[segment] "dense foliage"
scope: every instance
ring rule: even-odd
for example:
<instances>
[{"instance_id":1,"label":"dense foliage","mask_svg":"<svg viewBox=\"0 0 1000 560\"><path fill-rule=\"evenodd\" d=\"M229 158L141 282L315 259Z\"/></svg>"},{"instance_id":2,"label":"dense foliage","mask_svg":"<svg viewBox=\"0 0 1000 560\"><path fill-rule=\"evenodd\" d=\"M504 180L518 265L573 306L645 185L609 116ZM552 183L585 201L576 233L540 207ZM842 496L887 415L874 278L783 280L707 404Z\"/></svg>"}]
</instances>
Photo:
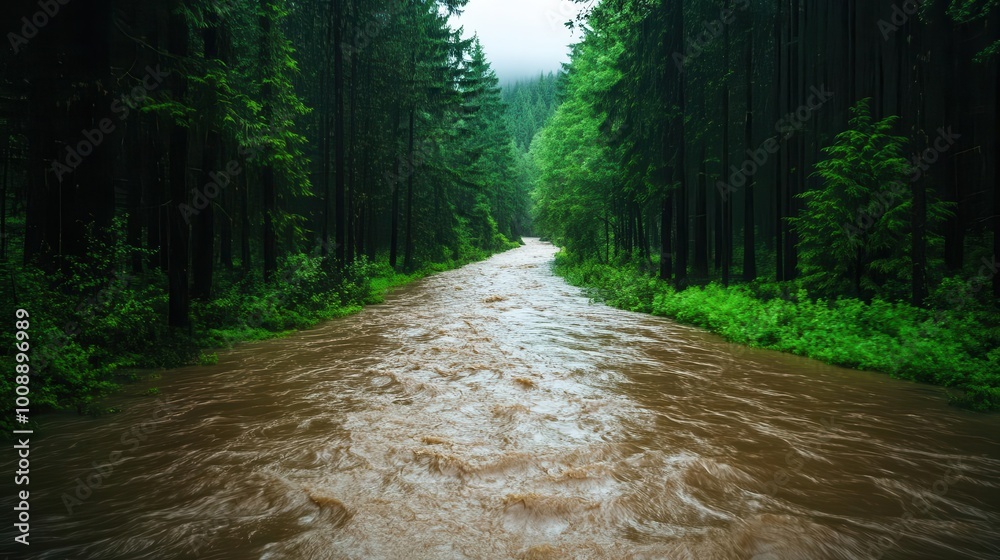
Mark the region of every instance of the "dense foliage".
<instances>
[{"instance_id":1,"label":"dense foliage","mask_svg":"<svg viewBox=\"0 0 1000 560\"><path fill-rule=\"evenodd\" d=\"M558 77L554 74L550 73L533 80L522 80L506 86L503 92L503 100L508 107L507 116L508 126L512 133L516 144L521 151L526 152L530 149L531 144L538 132L543 128L558 106Z\"/></svg>"},{"instance_id":2,"label":"dense foliage","mask_svg":"<svg viewBox=\"0 0 1000 560\"><path fill-rule=\"evenodd\" d=\"M730 341L752 347L787 352L841 366L889 373L899 378L937 384L959 390L951 395L954 403L978 410L1000 409L1000 326L993 305L982 301L979 284L944 283L929 297L935 306L926 309L880 300L867 303L852 298L814 299L801 285L758 281L725 287L717 283L677 290L672 285L632 267L577 261L562 254L557 270L575 285L591 288L595 297L623 309L665 316L718 333ZM962 301L956 305L956 293Z\"/></svg>"},{"instance_id":3,"label":"dense foliage","mask_svg":"<svg viewBox=\"0 0 1000 560\"><path fill-rule=\"evenodd\" d=\"M912 284L910 263L914 260L912 237L913 188L929 190L923 183L911 188L907 183L915 172L903 153L904 138L890 134L897 119L892 116L875 123L869 113L868 100L863 100L854 108L849 130L837 135L834 144L822 150L828 158L816 163L816 174L821 180L821 188L807 190L797 196L806 202L798 216L789 218L799 237L799 269L803 283L815 294L827 296L847 295L869 301L873 295L905 300L907 288ZM948 213L944 203L934 200L924 211L924 226L941 224ZM924 198L934 199L933 193L923 192Z\"/></svg>"}]
</instances>

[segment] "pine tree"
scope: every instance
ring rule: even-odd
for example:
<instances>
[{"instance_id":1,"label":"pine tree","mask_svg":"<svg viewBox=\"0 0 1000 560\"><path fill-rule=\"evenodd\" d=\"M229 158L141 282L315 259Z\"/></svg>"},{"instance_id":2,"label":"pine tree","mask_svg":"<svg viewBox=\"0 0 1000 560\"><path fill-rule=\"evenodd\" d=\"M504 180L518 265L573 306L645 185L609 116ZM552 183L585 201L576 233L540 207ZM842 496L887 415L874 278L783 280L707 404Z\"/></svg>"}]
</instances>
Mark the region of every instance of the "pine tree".
<instances>
[{"instance_id":1,"label":"pine tree","mask_svg":"<svg viewBox=\"0 0 1000 560\"><path fill-rule=\"evenodd\" d=\"M801 215L790 219L800 238L798 245L802 280L817 295L831 296L849 294L866 300L887 294L884 289L900 289L899 283L907 283L910 244L903 242L910 233L912 194L909 184L914 171L904 155L905 138L893 135L892 131L898 120L894 115L876 122L870 115L870 99L864 99L853 108L849 129L837 135L835 143L822 151L829 157L816 165L816 174L822 181L822 187L797 195L806 203ZM947 215L947 206L928 195L927 213L929 222L939 221Z\"/></svg>"}]
</instances>

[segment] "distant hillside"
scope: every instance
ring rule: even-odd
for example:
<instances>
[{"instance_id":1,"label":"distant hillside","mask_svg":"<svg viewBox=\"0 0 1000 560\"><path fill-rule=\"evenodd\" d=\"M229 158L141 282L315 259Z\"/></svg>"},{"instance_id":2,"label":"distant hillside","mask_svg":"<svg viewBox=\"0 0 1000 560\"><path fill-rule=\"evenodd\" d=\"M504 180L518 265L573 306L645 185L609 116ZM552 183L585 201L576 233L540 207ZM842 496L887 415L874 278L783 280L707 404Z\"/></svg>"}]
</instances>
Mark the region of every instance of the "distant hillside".
<instances>
[{"instance_id":1,"label":"distant hillside","mask_svg":"<svg viewBox=\"0 0 1000 560\"><path fill-rule=\"evenodd\" d=\"M526 152L529 148L532 140L538 131L542 129L547 121L554 113L558 105L557 94L559 75L550 72L546 75L542 75L534 79L516 82L512 84L505 85L502 92L502 99L508 108L507 117L508 125L514 139L520 149Z\"/></svg>"}]
</instances>

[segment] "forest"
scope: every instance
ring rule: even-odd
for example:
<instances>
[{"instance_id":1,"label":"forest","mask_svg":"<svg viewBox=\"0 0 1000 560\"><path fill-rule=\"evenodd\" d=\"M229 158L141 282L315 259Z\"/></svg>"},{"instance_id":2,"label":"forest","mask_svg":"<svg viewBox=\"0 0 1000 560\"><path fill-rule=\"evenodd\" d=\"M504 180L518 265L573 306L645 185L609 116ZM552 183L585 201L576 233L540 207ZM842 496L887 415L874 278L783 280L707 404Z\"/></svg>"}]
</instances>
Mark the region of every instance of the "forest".
<instances>
[{"instance_id":1,"label":"forest","mask_svg":"<svg viewBox=\"0 0 1000 560\"><path fill-rule=\"evenodd\" d=\"M137 370L216 361L214 349L306 328L380 300L386 289L518 246L523 234L540 235L562 247L556 271L618 307L668 316L716 332L733 341L946 386L957 403L984 410L1000 406L998 128L998 11L990 0L880 2L795 0L577 0L581 16L567 23L579 37L563 70L501 85L479 40L449 24L468 2L371 0L163 0L133 4L116 0L18 0L3 11L9 49L0 62L0 261L3 311L45 309L33 322L37 406L101 412L97 403ZM16 352L5 348L0 360L13 367Z\"/></svg>"},{"instance_id":2,"label":"forest","mask_svg":"<svg viewBox=\"0 0 1000 560\"><path fill-rule=\"evenodd\" d=\"M215 359L202 350L306 327L379 299L384 288L514 247L530 226L530 171L526 145L554 108L555 75L503 91L478 41L449 26L449 18L465 1L335 0L331 2L271 0L126 2L113 0L9 1L3 11L10 47L3 58L0 88L0 256L3 314L12 317L15 309L39 310L32 324L36 407L87 407L114 388L125 371ZM13 367L14 353L5 348L3 359Z\"/></svg>"},{"instance_id":3,"label":"forest","mask_svg":"<svg viewBox=\"0 0 1000 560\"><path fill-rule=\"evenodd\" d=\"M3 0L0 17L0 322L0 439L6 439L3 558L412 560L483 559L986 560L1000 558L1000 53L1000 0Z\"/></svg>"},{"instance_id":4,"label":"forest","mask_svg":"<svg viewBox=\"0 0 1000 560\"><path fill-rule=\"evenodd\" d=\"M954 388L954 400L981 410L1000 406L1000 274L1000 156L1000 78L996 55L1000 41L997 2L974 0L890 1L742 0L606 0L594 5L576 22L584 32L562 77L560 108L530 148L540 175L534 195L537 228L565 247L560 270L575 283L599 288L606 300L623 308L665 315L705 327L739 343L809 356L839 365L874 370Z\"/></svg>"}]
</instances>

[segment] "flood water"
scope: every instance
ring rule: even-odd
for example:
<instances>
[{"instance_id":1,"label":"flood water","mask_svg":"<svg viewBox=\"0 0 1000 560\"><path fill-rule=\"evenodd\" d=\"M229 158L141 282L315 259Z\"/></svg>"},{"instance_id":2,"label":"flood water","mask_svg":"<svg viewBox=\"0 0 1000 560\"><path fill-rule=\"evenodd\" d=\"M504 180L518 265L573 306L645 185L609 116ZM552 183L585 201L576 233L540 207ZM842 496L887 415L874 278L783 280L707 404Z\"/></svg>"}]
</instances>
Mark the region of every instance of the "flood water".
<instances>
[{"instance_id":1,"label":"flood water","mask_svg":"<svg viewBox=\"0 0 1000 560\"><path fill-rule=\"evenodd\" d=\"M10 491L5 492L4 551L13 558L82 559L198 558L207 559L808 559L1000 559L1000 415L981 415L949 407L942 390L772 352L743 349L694 328L594 303L550 271L555 247L529 239L525 247L409 285L361 313L288 338L222 351L218 365L175 370L121 398L125 412L97 419L67 414L45 416L31 443L31 552L12 547ZM137 395L150 386L159 387L159 397ZM2 467L12 474L11 453L5 453Z\"/></svg>"}]
</instances>

